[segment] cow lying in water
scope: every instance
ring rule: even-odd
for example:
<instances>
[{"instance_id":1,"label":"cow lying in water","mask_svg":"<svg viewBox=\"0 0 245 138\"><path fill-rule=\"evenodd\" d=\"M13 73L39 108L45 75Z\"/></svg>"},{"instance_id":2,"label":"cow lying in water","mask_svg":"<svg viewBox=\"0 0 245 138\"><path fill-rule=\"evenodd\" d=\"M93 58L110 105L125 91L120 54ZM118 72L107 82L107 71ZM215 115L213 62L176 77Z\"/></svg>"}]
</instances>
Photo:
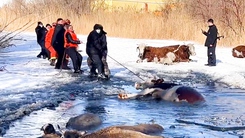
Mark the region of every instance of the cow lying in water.
<instances>
[{"instance_id":1,"label":"cow lying in water","mask_svg":"<svg viewBox=\"0 0 245 138\"><path fill-rule=\"evenodd\" d=\"M198 92L194 89L190 87L184 86L179 85L174 83L167 83L159 81L157 82L159 83L153 83L155 82L150 83L148 82L140 83L136 83L135 85L136 89L144 89L140 92L135 94L119 94L118 97L120 99L135 99L147 96L150 96L154 98L155 99L160 99L165 101L176 102L186 102L192 104L198 103L205 102L205 100L203 96Z\"/></svg>"},{"instance_id":2,"label":"cow lying in water","mask_svg":"<svg viewBox=\"0 0 245 138\"><path fill-rule=\"evenodd\" d=\"M163 131L163 127L157 124L141 124L133 126L113 126L105 128L89 134L82 133L78 131L65 131L64 134L57 134L57 133L54 129L53 125L52 124L48 124L43 128L44 134L41 138L164 138L161 136L157 136L149 135L154 133L158 134L162 132Z\"/></svg>"},{"instance_id":3,"label":"cow lying in water","mask_svg":"<svg viewBox=\"0 0 245 138\"><path fill-rule=\"evenodd\" d=\"M139 57L140 59L136 61L139 62L143 62L141 61L145 60L148 62L159 62L165 64L171 64L174 62L189 62L190 60L190 56L194 56L196 55L195 50L195 48L193 44L183 45L177 45L160 47L156 47L148 46L145 44L141 44L139 45L138 45L137 49L139 52L138 58Z\"/></svg>"},{"instance_id":4,"label":"cow lying in water","mask_svg":"<svg viewBox=\"0 0 245 138\"><path fill-rule=\"evenodd\" d=\"M241 46L238 46L232 49L232 53L233 57L241 58L245 58L245 46L243 45L239 45Z\"/></svg>"}]
</instances>

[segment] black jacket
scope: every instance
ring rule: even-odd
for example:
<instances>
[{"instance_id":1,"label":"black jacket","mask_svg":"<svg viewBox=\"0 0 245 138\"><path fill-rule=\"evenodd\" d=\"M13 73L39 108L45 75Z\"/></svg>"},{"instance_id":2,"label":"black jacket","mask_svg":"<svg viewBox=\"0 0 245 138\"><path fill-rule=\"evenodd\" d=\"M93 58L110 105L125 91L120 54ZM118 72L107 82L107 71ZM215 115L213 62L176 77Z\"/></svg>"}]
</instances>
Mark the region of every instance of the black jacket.
<instances>
[{"instance_id":1,"label":"black jacket","mask_svg":"<svg viewBox=\"0 0 245 138\"><path fill-rule=\"evenodd\" d=\"M98 34L94 29L88 36L87 40L86 49L86 53L89 55L94 54L98 54L102 55L106 52L107 54L107 47L106 32L105 33L102 29L100 34Z\"/></svg>"},{"instance_id":2,"label":"black jacket","mask_svg":"<svg viewBox=\"0 0 245 138\"><path fill-rule=\"evenodd\" d=\"M40 43L44 42L45 40L45 38L47 30L45 27L37 26L35 29L35 30L37 37L37 42Z\"/></svg>"},{"instance_id":3,"label":"black jacket","mask_svg":"<svg viewBox=\"0 0 245 138\"><path fill-rule=\"evenodd\" d=\"M51 43L55 50L56 49L64 49L64 36L65 30L63 25L59 24L57 24L54 31L54 34L53 34Z\"/></svg>"},{"instance_id":4,"label":"black jacket","mask_svg":"<svg viewBox=\"0 0 245 138\"><path fill-rule=\"evenodd\" d=\"M211 45L216 46L217 40L218 31L215 25L211 25L213 26L209 26L209 28L208 32L203 32L203 34L207 36L205 43L205 46L209 47Z\"/></svg>"}]
</instances>

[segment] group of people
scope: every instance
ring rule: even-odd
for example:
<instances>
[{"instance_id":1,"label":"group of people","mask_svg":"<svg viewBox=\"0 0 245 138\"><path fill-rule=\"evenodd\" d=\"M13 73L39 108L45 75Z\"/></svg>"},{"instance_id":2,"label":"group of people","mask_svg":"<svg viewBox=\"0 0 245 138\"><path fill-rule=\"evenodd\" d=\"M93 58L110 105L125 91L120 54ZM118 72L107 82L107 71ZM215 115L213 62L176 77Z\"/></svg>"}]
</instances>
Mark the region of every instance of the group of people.
<instances>
[{"instance_id":1,"label":"group of people","mask_svg":"<svg viewBox=\"0 0 245 138\"><path fill-rule=\"evenodd\" d=\"M78 49L78 45L82 43L78 38L76 34L73 29L73 27L69 19L63 20L62 18L58 18L56 22L52 23L52 25L48 24L44 27L43 23L39 21L35 30L37 37L37 42L41 48L41 52L37 56L38 58L42 58L50 60L50 65L55 67L55 69L71 69L67 66L68 64L70 58L73 64L74 73L83 73L83 70L81 68L83 58L81 54L79 53ZM99 24L95 24L92 31L90 33L87 38L86 50L87 56L88 54L87 62L90 69L90 77L98 77L98 79L109 79L110 72L106 61L108 49L107 48L106 32L103 30L103 26Z\"/></svg>"}]
</instances>

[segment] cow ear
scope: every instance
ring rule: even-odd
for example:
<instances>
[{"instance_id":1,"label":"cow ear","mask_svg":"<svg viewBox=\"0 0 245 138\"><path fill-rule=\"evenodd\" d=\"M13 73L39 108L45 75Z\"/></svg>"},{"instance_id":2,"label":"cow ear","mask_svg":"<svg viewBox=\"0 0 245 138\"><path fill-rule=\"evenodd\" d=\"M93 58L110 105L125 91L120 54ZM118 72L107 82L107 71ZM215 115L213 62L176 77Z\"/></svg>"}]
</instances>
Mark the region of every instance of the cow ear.
<instances>
[{"instance_id":1,"label":"cow ear","mask_svg":"<svg viewBox=\"0 0 245 138\"><path fill-rule=\"evenodd\" d=\"M153 79L153 80L150 81L153 82L155 84L157 81Z\"/></svg>"}]
</instances>

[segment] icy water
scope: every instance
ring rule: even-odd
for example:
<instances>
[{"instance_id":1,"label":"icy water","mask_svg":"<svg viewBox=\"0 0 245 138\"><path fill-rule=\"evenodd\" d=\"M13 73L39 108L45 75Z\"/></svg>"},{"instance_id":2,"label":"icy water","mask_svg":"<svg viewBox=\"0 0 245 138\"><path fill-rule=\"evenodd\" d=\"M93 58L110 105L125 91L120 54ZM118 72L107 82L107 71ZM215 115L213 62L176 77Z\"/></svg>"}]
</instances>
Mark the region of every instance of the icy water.
<instances>
[{"instance_id":1,"label":"icy water","mask_svg":"<svg viewBox=\"0 0 245 138\"><path fill-rule=\"evenodd\" d=\"M76 116L86 112L91 112L99 115L103 119L103 124L98 129L113 125L134 125L140 123L156 123L162 125L165 129L161 135L172 138L172 137L179 138L217 138L237 138L241 135L243 135L243 131L227 131L223 132L211 130L200 126L189 124L184 124L176 122L175 119L182 119L195 122L218 126L226 126L230 127L235 126L242 126L245 122L245 117L243 117L245 110L244 106L245 104L245 91L243 90L209 86L197 86L196 89L206 97L206 104L196 105L192 105L180 103L172 103L160 101L144 100L127 100L123 101L116 98L116 94L106 95L101 96L96 94L89 93L77 95L75 100L65 101L59 104L58 107L52 109L46 108L32 112L31 114L15 121L11 123L10 128L2 138L33 138L42 135L40 128L47 123L52 123L55 125L59 124L63 128L70 117ZM126 85L120 86L127 91L135 91L132 86Z\"/></svg>"}]
</instances>

